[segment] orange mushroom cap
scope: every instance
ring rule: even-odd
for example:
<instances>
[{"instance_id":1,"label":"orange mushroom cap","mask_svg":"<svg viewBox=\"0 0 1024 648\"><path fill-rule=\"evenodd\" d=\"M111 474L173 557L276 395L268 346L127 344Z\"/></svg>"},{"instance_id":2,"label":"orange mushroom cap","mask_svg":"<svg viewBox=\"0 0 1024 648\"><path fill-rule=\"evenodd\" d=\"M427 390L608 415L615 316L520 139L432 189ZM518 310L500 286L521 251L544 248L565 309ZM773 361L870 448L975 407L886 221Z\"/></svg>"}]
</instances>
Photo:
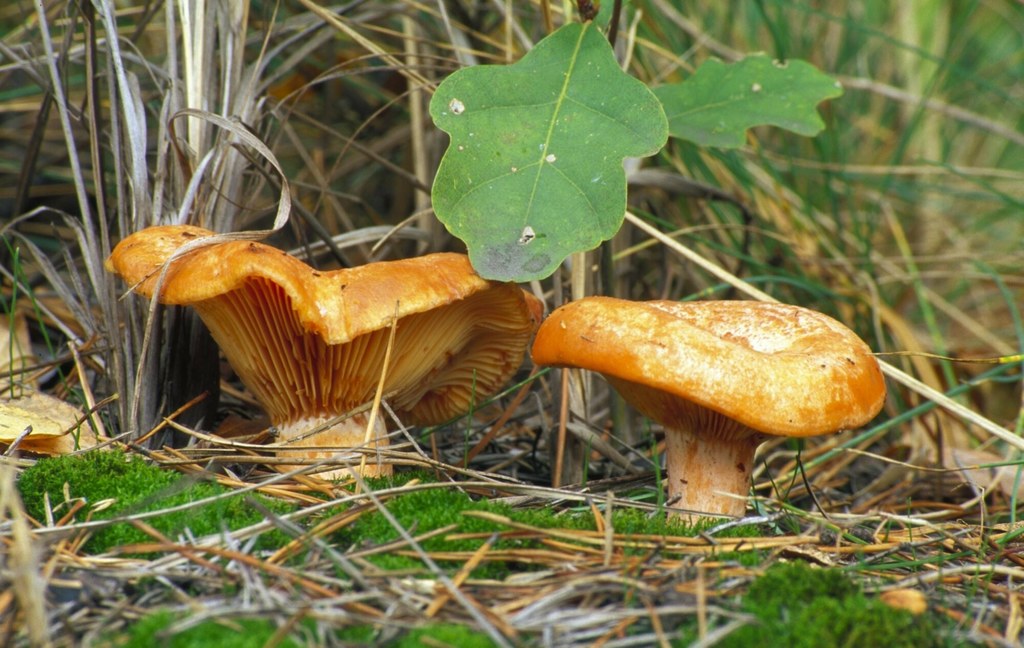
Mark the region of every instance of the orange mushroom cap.
<instances>
[{"instance_id":1,"label":"orange mushroom cap","mask_svg":"<svg viewBox=\"0 0 1024 648\"><path fill-rule=\"evenodd\" d=\"M573 366L597 371L618 382L623 381L698 405L764 434L801 437L823 434L864 425L880 411L886 394L881 370L867 345L844 325L821 313L792 305L747 301L672 302L668 301L633 302L605 297L589 297L556 309L539 329L531 353L537 364ZM669 426L672 407L663 412L643 411L647 415ZM647 398L647 409L651 409L655 399Z\"/></svg>"},{"instance_id":2,"label":"orange mushroom cap","mask_svg":"<svg viewBox=\"0 0 1024 648\"><path fill-rule=\"evenodd\" d=\"M536 364L578 367L602 373L621 395L642 413L665 426L669 501L688 512L742 516L757 448L765 434L800 437L828 433L865 424L880 411L886 394L882 373L869 348L852 331L828 316L801 307L749 301L637 302L593 296L557 308L539 328L531 353Z\"/></svg>"},{"instance_id":3,"label":"orange mushroom cap","mask_svg":"<svg viewBox=\"0 0 1024 648\"><path fill-rule=\"evenodd\" d=\"M280 250L256 242L238 241L203 246L171 261L164 274L158 298L162 303L194 306L244 384L255 394L279 429L299 422L322 421L350 410L372 399L382 370L391 323L396 320L394 344L383 392L396 412L411 424L441 424L494 392L519 368L530 337L537 326L538 301L514 285L483 280L475 273L464 255L443 253L405 260L374 263L351 269L318 271ZM194 226L162 226L145 229L122 240L107 261L106 268L121 275L141 295L153 297L165 263L181 246L214 233ZM309 441L322 445L356 445L353 440L317 435Z\"/></svg>"}]
</instances>

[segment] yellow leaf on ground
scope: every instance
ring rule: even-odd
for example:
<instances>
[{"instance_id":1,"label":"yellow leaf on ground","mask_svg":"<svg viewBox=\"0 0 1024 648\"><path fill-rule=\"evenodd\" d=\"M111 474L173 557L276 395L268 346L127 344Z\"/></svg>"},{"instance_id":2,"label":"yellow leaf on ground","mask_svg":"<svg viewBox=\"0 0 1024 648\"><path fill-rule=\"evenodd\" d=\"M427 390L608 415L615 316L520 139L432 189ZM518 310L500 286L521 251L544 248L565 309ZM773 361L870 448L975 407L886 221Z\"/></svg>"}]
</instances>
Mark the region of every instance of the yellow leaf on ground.
<instances>
[{"instance_id":1,"label":"yellow leaf on ground","mask_svg":"<svg viewBox=\"0 0 1024 648\"><path fill-rule=\"evenodd\" d=\"M55 397L39 392L26 390L23 396L14 399L7 393L0 395L0 449L5 449L16 440L22 437L17 449L44 454L64 454L96 445L97 440L87 423L78 425L83 416L80 409Z\"/></svg>"},{"instance_id":2,"label":"yellow leaf on ground","mask_svg":"<svg viewBox=\"0 0 1024 648\"><path fill-rule=\"evenodd\" d=\"M916 616L924 613L927 609L927 600L924 594L919 591L911 589L897 589L883 592L878 598L884 603L893 608L905 610Z\"/></svg>"}]
</instances>

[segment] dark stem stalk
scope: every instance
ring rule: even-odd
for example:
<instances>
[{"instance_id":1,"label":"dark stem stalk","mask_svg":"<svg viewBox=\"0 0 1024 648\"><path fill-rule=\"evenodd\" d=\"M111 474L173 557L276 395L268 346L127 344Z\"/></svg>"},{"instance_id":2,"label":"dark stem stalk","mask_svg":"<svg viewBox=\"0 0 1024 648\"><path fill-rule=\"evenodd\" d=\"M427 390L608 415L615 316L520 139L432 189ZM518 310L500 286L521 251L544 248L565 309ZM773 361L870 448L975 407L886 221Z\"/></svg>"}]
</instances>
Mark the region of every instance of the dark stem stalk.
<instances>
[{"instance_id":1,"label":"dark stem stalk","mask_svg":"<svg viewBox=\"0 0 1024 648\"><path fill-rule=\"evenodd\" d=\"M611 19L609 23L608 38L610 44L614 47L617 38L622 6L622 0L614 0Z\"/></svg>"}]
</instances>

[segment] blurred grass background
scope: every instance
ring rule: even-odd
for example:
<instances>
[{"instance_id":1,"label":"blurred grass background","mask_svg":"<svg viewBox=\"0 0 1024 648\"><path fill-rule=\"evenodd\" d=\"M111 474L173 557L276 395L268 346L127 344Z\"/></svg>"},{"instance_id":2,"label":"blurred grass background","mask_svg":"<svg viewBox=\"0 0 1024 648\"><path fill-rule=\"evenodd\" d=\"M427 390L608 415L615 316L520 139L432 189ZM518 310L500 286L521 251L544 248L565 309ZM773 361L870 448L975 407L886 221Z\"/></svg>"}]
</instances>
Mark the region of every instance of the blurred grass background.
<instances>
[{"instance_id":1,"label":"blurred grass background","mask_svg":"<svg viewBox=\"0 0 1024 648\"><path fill-rule=\"evenodd\" d=\"M356 0L328 6L305 0L233 2L202 0L100 4L11 0L0 9L0 298L6 318L24 317L37 358L32 371L11 376L89 408L102 401L94 427L135 438L205 390L216 394L222 371L208 339L189 312L161 308L150 326L147 305L127 298L100 265L119 238L149 225L185 220L223 232L270 228L277 210L282 179L265 153L241 142L241 130L260 138L283 169L293 197L291 220L267 242L307 255L312 264L327 268L461 247L432 219L429 183L447 141L425 115L430 90L459 65L513 62L546 33L545 14L559 26L571 2ZM828 129L810 140L769 128L753 130L742 151L718 151L675 141L641 167L661 171L668 182L639 178L631 185L629 208L702 256L780 299L837 315L879 350L917 352L889 360L1019 436L1024 426L1020 363L967 364L921 354L988 360L1022 353L1024 341L1024 4L1013 2L838 2L639 0L624 3L617 52L631 73L653 85L683 80L709 56L732 61L751 51L807 60L844 83L845 95L820 106ZM894 388L879 425L858 436L808 442L802 455L813 483L834 506L859 511L906 506L974 513L978 485L958 489L890 462L899 461L948 467L1009 462L1009 478L977 477L996 497L985 512L1017 520L1018 452L904 389ZM596 257L589 291L640 299L738 297L729 288L628 224ZM557 416L558 404L542 389L515 420L534 435ZM180 422L210 429L229 409L253 408L231 395L219 406L212 396ZM775 474L794 475L797 447L779 441L762 452ZM535 286L552 308L571 292L568 271ZM598 384L592 404L593 426L602 430L614 407ZM646 424L617 421L616 431L649 452ZM551 465L542 461L515 475L545 481ZM595 456L589 467L597 477L616 474ZM788 492L798 506L813 507L798 484ZM167 432L147 442L151 447L182 440ZM871 451L878 461L839 448Z\"/></svg>"}]
</instances>

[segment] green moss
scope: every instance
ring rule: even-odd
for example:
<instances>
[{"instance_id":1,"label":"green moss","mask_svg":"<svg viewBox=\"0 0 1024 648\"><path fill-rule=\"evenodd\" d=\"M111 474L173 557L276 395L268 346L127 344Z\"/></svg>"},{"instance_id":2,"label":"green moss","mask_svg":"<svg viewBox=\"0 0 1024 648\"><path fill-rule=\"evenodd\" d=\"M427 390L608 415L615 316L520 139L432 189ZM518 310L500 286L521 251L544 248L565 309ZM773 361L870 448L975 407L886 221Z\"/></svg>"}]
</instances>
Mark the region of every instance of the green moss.
<instances>
[{"instance_id":1,"label":"green moss","mask_svg":"<svg viewBox=\"0 0 1024 648\"><path fill-rule=\"evenodd\" d=\"M70 497L84 499L90 506L78 514L78 520L84 520L93 506L105 500L114 500L113 505L92 513L92 519L110 519L121 515L169 508L229 492L225 488L213 483L196 481L174 472L160 469L136 455L128 455L119 451L92 451L84 454L43 459L23 472L18 481L18 487L28 513L39 520L45 519L44 498L48 494L51 506L56 507L64 501L65 483ZM172 539L188 528L196 537L219 532L224 528L237 529L261 521L263 516L249 503L247 496L223 499L200 507L147 519L147 523ZM116 524L95 532L85 546L86 552L99 553L124 544L151 542L152 538L128 524ZM252 496L270 509L280 513L291 509L290 505L260 496ZM286 540L282 534L273 530L260 538L261 546L275 546ZM54 514L60 517L66 509L60 508Z\"/></svg>"},{"instance_id":2,"label":"green moss","mask_svg":"<svg viewBox=\"0 0 1024 648\"><path fill-rule=\"evenodd\" d=\"M742 603L743 610L756 616L759 622L748 625L729 635L719 645L725 647L742 647L761 644L765 637L771 637L773 644L799 648L816 648L822 646L850 647L880 645L892 648L926 648L943 645L937 634L933 620L927 616L913 616L909 612L892 608L874 598L865 596L850 578L837 569L813 569L801 563L782 563L774 566L752 584Z\"/></svg>"},{"instance_id":3,"label":"green moss","mask_svg":"<svg viewBox=\"0 0 1024 648\"><path fill-rule=\"evenodd\" d=\"M168 611L161 611L144 617L129 629L126 638L108 638L106 645L116 645L125 648L151 648L156 645L165 648L206 648L210 646L221 648L260 648L266 645L276 632L277 625L268 619L234 618L226 620L208 620L180 632L171 633L166 630L180 617ZM290 637L286 637L276 646L297 648L301 645Z\"/></svg>"},{"instance_id":4,"label":"green moss","mask_svg":"<svg viewBox=\"0 0 1024 648\"><path fill-rule=\"evenodd\" d=\"M211 645L220 648L259 648L268 645L279 625L268 619L243 617L209 620L181 631L171 632L171 626L181 619L181 615L168 611L159 611L142 618L122 634L106 636L99 645L104 647L133 648L206 648ZM371 625L350 626L338 629L331 634L344 645L380 645L386 648L421 648L429 646L457 646L461 648L492 648L495 644L486 634L455 624L437 623L409 630L396 639L382 643L378 637L378 629ZM289 648L316 644L299 638L312 623L304 622L293 633L274 645ZM314 636L310 628L308 636Z\"/></svg>"},{"instance_id":5,"label":"green moss","mask_svg":"<svg viewBox=\"0 0 1024 648\"><path fill-rule=\"evenodd\" d=\"M475 502L464 493L453 487L421 490L400 495L387 501L387 509L413 536L456 523L458 533L492 533L504 529L495 523L462 515L465 510L486 510L504 515L511 513L509 507L483 502ZM358 521L335 536L335 541L342 545L370 546L388 543L400 539L399 533L379 511L363 514ZM484 540L449 540L443 535L424 540L420 545L427 551L474 551ZM369 560L379 567L390 570L423 569L423 564L419 559L388 553L371 556ZM480 577L500 577L508 571L504 566L496 564L483 564L474 575Z\"/></svg>"},{"instance_id":6,"label":"green moss","mask_svg":"<svg viewBox=\"0 0 1024 648\"><path fill-rule=\"evenodd\" d=\"M413 469L394 472L392 475L381 477L367 477L365 480L369 488L376 491L404 486L414 481L422 483L438 483L438 476L434 471Z\"/></svg>"},{"instance_id":7,"label":"green moss","mask_svg":"<svg viewBox=\"0 0 1024 648\"><path fill-rule=\"evenodd\" d=\"M511 530L508 526L466 515L467 511L484 511L507 517L516 522L534 527L567 530L596 530L593 514L589 511L567 512L549 507L529 508L513 508L503 503L486 500L475 500L454 485L413 491L395 496L385 502L389 512L414 536L454 524L453 532L424 540L422 547L429 552L451 551L470 552L479 548L491 533ZM692 536L706 528L707 524L693 526L636 509L621 507L613 512L612 523L616 533L673 536ZM342 546L371 547L399 540L399 534L379 512L374 511L363 515L359 520L334 536L334 541ZM424 566L418 558L388 553L367 558L379 567L390 570L422 570ZM501 578L507 575L510 568L529 569L529 565L512 565L485 562L472 575L477 578ZM506 538L496 542L495 549L538 548L542 546L538 540ZM368 481L376 489L392 488L409 480L409 473L400 473L394 477ZM742 561L749 564L758 564L763 558L763 552L738 552L716 558ZM755 527L737 527L722 533L720 537L752 535L761 535ZM417 472L411 475L425 484L433 481L433 473ZM448 540L450 534L481 534L477 539ZM648 552L645 548L627 549L632 555ZM441 566L456 568L457 564L446 565Z\"/></svg>"},{"instance_id":8,"label":"green moss","mask_svg":"<svg viewBox=\"0 0 1024 648\"><path fill-rule=\"evenodd\" d=\"M859 595L860 591L850 578L837 569L815 569L799 562L775 564L752 584L743 603L748 609L765 613L766 617L781 616L788 608L802 607L824 598L845 599Z\"/></svg>"},{"instance_id":9,"label":"green moss","mask_svg":"<svg viewBox=\"0 0 1024 648\"><path fill-rule=\"evenodd\" d=\"M360 625L348 626L336 631L335 636L341 641L347 643L344 645L353 644L362 646L365 645L373 645L378 642L374 641L378 631L375 626L367 624Z\"/></svg>"},{"instance_id":10,"label":"green moss","mask_svg":"<svg viewBox=\"0 0 1024 648\"><path fill-rule=\"evenodd\" d=\"M350 626L336 630L333 635L345 645L378 646L385 648L415 648L445 646L464 648L492 648L495 644L486 634L473 630L466 626L448 623L437 623L401 632L398 638L385 641L380 636L381 628L373 625L362 625Z\"/></svg>"},{"instance_id":11,"label":"green moss","mask_svg":"<svg viewBox=\"0 0 1024 648\"><path fill-rule=\"evenodd\" d=\"M484 511L507 517L515 521L539 528L594 529L593 516L570 514L558 515L552 509L514 509L506 504L473 499L456 486L419 490L399 495L387 501L387 509L405 529L416 535L451 525L457 525L451 534L444 534L422 541L421 546L428 552L448 551L471 552L479 548L492 533L511 530L508 526L464 514L469 511ZM342 545L371 546L385 544L399 539L399 534L381 513L375 511L364 515L355 524L336 535L335 540ZM423 563L417 558L389 553L368 558L377 566L389 570L423 569ZM484 562L472 575L477 578L502 578L508 574L510 564ZM532 548L541 546L536 540L522 539L501 539L495 545L494 549ZM448 535L455 534L479 534L478 538L450 540ZM527 565L511 565L518 569L529 569ZM443 566L455 568L460 565L442 563Z\"/></svg>"},{"instance_id":12,"label":"green moss","mask_svg":"<svg viewBox=\"0 0 1024 648\"><path fill-rule=\"evenodd\" d=\"M243 617L208 620L186 629L172 632L170 627L182 618L181 614L164 610L147 615L121 633L109 635L99 642L99 646L125 648L206 648L211 645L220 648L260 648L269 644L279 625L270 619ZM444 645L465 648L491 648L496 644L485 634L462 625L446 623L436 623L409 630L396 639L382 643L378 636L378 628L368 624L343 627L332 631L334 638L346 645L381 645L387 648L415 648ZM273 645L289 648L315 644L304 638L315 636L311 621L304 621L279 643Z\"/></svg>"},{"instance_id":13,"label":"green moss","mask_svg":"<svg viewBox=\"0 0 1024 648\"><path fill-rule=\"evenodd\" d=\"M436 624L412 630L397 641L392 643L393 648L417 648L442 645L455 646L462 648L490 648L496 644L486 634L472 630L465 626L450 624Z\"/></svg>"}]
</instances>

